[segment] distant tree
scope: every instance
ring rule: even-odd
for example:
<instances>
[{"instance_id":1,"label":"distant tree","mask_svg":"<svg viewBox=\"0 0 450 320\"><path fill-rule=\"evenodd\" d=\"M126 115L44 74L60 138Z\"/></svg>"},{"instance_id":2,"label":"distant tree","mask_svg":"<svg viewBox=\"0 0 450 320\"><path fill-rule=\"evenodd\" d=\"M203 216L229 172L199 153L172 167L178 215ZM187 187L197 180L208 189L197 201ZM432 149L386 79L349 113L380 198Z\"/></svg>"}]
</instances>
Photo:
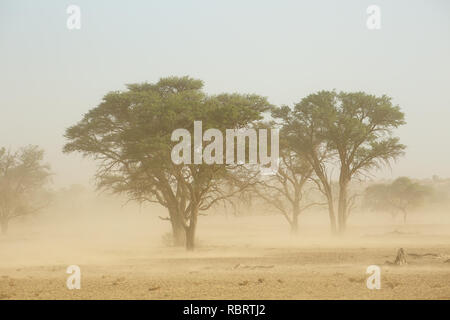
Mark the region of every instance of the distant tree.
<instances>
[{"instance_id":1,"label":"distant tree","mask_svg":"<svg viewBox=\"0 0 450 320\"><path fill-rule=\"evenodd\" d=\"M43 159L44 151L35 146L27 146L15 152L10 151L5 148L0 148L0 227L3 234L7 232L10 220L19 217L34 213L45 207L49 201L39 193L48 181L50 176L49 166L43 163Z\"/></svg>"},{"instance_id":2,"label":"distant tree","mask_svg":"<svg viewBox=\"0 0 450 320\"><path fill-rule=\"evenodd\" d=\"M156 84L145 83L128 85L126 92L112 92L106 95L99 106L89 111L78 124L67 129L66 134L68 141L64 148L64 152L80 152L99 161L97 174L98 186L119 193L125 193L133 200L159 203L167 208L176 244L185 244L188 250L193 250L198 216L200 211L208 210L212 206L236 194L249 183L250 179L244 168L238 165L197 163L188 164L175 164L171 158L171 152L178 143L172 140L172 133L177 129L182 129L194 138L194 121L202 121L203 131L213 128L225 133L225 129L246 128L262 118L262 113L270 107L266 99L256 95L224 94L209 96L202 91L203 85L202 81L186 77L161 78ZM190 154L195 155L194 147Z\"/></svg>"},{"instance_id":3,"label":"distant tree","mask_svg":"<svg viewBox=\"0 0 450 320\"><path fill-rule=\"evenodd\" d=\"M413 181L406 177L400 177L390 184L376 184L368 187L365 192L364 201L365 206L376 211L387 211L395 218L400 212L403 216L403 222L406 223L408 213L423 204L426 198L432 195L432 188Z\"/></svg>"},{"instance_id":4,"label":"distant tree","mask_svg":"<svg viewBox=\"0 0 450 320\"><path fill-rule=\"evenodd\" d=\"M379 97L361 92L352 93L329 91L322 91L309 95L294 106L293 110L284 108L279 112L287 124L291 139L297 142L297 153L303 153L313 168L318 179L317 181L327 197L332 228L335 224L332 194L330 178L327 174L327 166L331 161L339 171L339 184L337 224L339 233L345 232L348 217L349 201L348 187L351 180L374 169L387 165L404 153L405 146L399 143L399 139L392 136L394 129L405 123L403 114L398 106L393 105L390 98L384 95Z\"/></svg>"}]
</instances>

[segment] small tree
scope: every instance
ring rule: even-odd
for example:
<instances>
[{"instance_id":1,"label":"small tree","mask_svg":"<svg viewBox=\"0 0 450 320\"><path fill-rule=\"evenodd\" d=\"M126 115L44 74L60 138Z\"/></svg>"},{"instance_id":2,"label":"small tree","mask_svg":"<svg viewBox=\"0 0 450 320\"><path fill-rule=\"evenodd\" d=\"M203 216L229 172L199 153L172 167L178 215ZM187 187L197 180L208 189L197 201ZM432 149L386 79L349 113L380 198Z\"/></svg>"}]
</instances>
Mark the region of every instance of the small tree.
<instances>
[{"instance_id":1,"label":"small tree","mask_svg":"<svg viewBox=\"0 0 450 320\"><path fill-rule=\"evenodd\" d=\"M44 151L35 146L28 146L18 150L17 152L12 152L4 148L0 148L0 224L2 233L6 234L11 219L31 214L37 212L49 203L37 194L43 187L50 177L49 166L43 163L43 159Z\"/></svg>"},{"instance_id":2,"label":"small tree","mask_svg":"<svg viewBox=\"0 0 450 320\"><path fill-rule=\"evenodd\" d=\"M368 187L365 192L364 202L367 207L373 210L380 211L387 211L395 218L400 212L403 216L403 222L406 223L408 213L423 204L425 199L432 194L432 190L430 187L417 183L406 177L400 177L390 184L376 184Z\"/></svg>"}]
</instances>

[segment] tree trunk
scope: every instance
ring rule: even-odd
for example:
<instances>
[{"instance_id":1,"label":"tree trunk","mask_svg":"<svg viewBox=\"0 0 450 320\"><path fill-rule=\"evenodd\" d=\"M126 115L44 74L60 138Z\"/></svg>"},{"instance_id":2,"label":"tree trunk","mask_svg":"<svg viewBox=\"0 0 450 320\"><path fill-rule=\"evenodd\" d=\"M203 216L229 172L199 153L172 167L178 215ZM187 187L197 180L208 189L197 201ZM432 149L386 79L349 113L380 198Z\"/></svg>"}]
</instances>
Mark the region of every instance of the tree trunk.
<instances>
[{"instance_id":1,"label":"tree trunk","mask_svg":"<svg viewBox=\"0 0 450 320\"><path fill-rule=\"evenodd\" d=\"M406 210L403 210L403 223L406 224L407 216L407 214Z\"/></svg>"},{"instance_id":2,"label":"tree trunk","mask_svg":"<svg viewBox=\"0 0 450 320\"><path fill-rule=\"evenodd\" d=\"M198 209L192 209L190 219L189 225L186 229L186 250L191 251L195 250L195 237L197 222L198 213Z\"/></svg>"},{"instance_id":3,"label":"tree trunk","mask_svg":"<svg viewBox=\"0 0 450 320\"><path fill-rule=\"evenodd\" d=\"M298 197L295 197L295 200L292 206L292 220L288 219L291 229L291 234L293 235L297 235L298 233L298 223L299 225L298 218L299 216L301 211L300 210L299 201L300 201Z\"/></svg>"},{"instance_id":4,"label":"tree trunk","mask_svg":"<svg viewBox=\"0 0 450 320\"><path fill-rule=\"evenodd\" d=\"M291 224L291 234L294 235L298 235L298 214L295 214L294 212L293 217Z\"/></svg>"},{"instance_id":5,"label":"tree trunk","mask_svg":"<svg viewBox=\"0 0 450 320\"><path fill-rule=\"evenodd\" d=\"M173 221L171 220L172 225L173 237L174 245L177 246L184 246L185 244L186 236L186 232L184 227L180 221L178 220L180 219L177 219Z\"/></svg>"},{"instance_id":6,"label":"tree trunk","mask_svg":"<svg viewBox=\"0 0 450 320\"><path fill-rule=\"evenodd\" d=\"M325 177L321 180L325 192L324 192L327 199L329 216L330 222L330 226L332 235L334 235L337 233L336 218L335 214L333 196L331 187L327 181Z\"/></svg>"},{"instance_id":7,"label":"tree trunk","mask_svg":"<svg viewBox=\"0 0 450 320\"><path fill-rule=\"evenodd\" d=\"M348 182L346 181L340 181L339 195L338 212L338 223L339 233L342 234L346 231L347 205L347 192Z\"/></svg>"},{"instance_id":8,"label":"tree trunk","mask_svg":"<svg viewBox=\"0 0 450 320\"><path fill-rule=\"evenodd\" d=\"M337 233L336 220L334 209L333 196L332 198L331 189L328 194L328 192L327 191L327 196L328 208L330 223L331 231L332 235L335 235Z\"/></svg>"},{"instance_id":9,"label":"tree trunk","mask_svg":"<svg viewBox=\"0 0 450 320\"><path fill-rule=\"evenodd\" d=\"M182 218L178 213L177 211L173 209L169 209L170 222L171 222L173 238L173 244L176 246L184 246L185 244L186 237L186 233L185 229L181 220Z\"/></svg>"},{"instance_id":10,"label":"tree trunk","mask_svg":"<svg viewBox=\"0 0 450 320\"><path fill-rule=\"evenodd\" d=\"M186 250L191 251L193 251L195 248L195 227L193 226L191 226L187 229L186 234Z\"/></svg>"},{"instance_id":11,"label":"tree trunk","mask_svg":"<svg viewBox=\"0 0 450 320\"><path fill-rule=\"evenodd\" d=\"M332 204L330 205L329 203L329 209L328 207L330 222L330 223L331 232L334 236L337 232L336 220L334 210L334 205Z\"/></svg>"},{"instance_id":12,"label":"tree trunk","mask_svg":"<svg viewBox=\"0 0 450 320\"><path fill-rule=\"evenodd\" d=\"M9 221L7 219L3 219L5 220L0 221L0 224L1 234L5 235L7 233L8 229Z\"/></svg>"},{"instance_id":13,"label":"tree trunk","mask_svg":"<svg viewBox=\"0 0 450 320\"><path fill-rule=\"evenodd\" d=\"M324 171L320 161L315 153L313 151L313 158L310 163L319 179L322 187L322 191L327 199L329 215L330 222L331 232L334 236L337 232L336 221L334 206L332 190L330 183Z\"/></svg>"}]
</instances>

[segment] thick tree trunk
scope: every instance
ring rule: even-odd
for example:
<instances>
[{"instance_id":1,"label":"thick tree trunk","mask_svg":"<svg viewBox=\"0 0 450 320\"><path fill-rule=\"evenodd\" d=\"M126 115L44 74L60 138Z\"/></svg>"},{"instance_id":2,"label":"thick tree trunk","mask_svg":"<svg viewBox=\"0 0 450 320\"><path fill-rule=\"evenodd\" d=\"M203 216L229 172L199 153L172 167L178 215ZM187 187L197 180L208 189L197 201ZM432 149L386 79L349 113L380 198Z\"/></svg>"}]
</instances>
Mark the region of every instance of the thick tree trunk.
<instances>
[{"instance_id":1,"label":"thick tree trunk","mask_svg":"<svg viewBox=\"0 0 450 320\"><path fill-rule=\"evenodd\" d=\"M186 234L186 250L191 251L193 251L195 248L195 227L193 226L191 226L187 229Z\"/></svg>"},{"instance_id":2,"label":"thick tree trunk","mask_svg":"<svg viewBox=\"0 0 450 320\"><path fill-rule=\"evenodd\" d=\"M346 231L347 209L347 192L348 182L346 181L341 181L340 184L339 194L338 213L339 233L342 234Z\"/></svg>"},{"instance_id":3,"label":"thick tree trunk","mask_svg":"<svg viewBox=\"0 0 450 320\"><path fill-rule=\"evenodd\" d=\"M183 219L182 218L175 209L169 209L170 222L171 222L173 238L173 244L176 246L183 246L185 245L186 235L185 229L181 219Z\"/></svg>"},{"instance_id":4,"label":"thick tree trunk","mask_svg":"<svg viewBox=\"0 0 450 320\"><path fill-rule=\"evenodd\" d=\"M291 226L291 234L294 235L298 235L298 213L294 213L293 216L290 226Z\"/></svg>"},{"instance_id":5,"label":"thick tree trunk","mask_svg":"<svg viewBox=\"0 0 450 320\"><path fill-rule=\"evenodd\" d=\"M189 225L186 229L186 250L191 251L195 250L195 237L197 222L198 213L198 209L192 209Z\"/></svg>"},{"instance_id":6,"label":"thick tree trunk","mask_svg":"<svg viewBox=\"0 0 450 320\"><path fill-rule=\"evenodd\" d=\"M3 219L5 220L0 221L0 224L1 234L5 235L6 234L8 230L9 222L7 219Z\"/></svg>"},{"instance_id":7,"label":"thick tree trunk","mask_svg":"<svg viewBox=\"0 0 450 320\"><path fill-rule=\"evenodd\" d=\"M186 237L186 232L184 227L182 223L178 217L176 220L171 220L173 235L174 246L183 246L185 245Z\"/></svg>"},{"instance_id":8,"label":"thick tree trunk","mask_svg":"<svg viewBox=\"0 0 450 320\"><path fill-rule=\"evenodd\" d=\"M335 205L331 204L328 209L329 213L330 223L331 232L334 236L337 232L336 219L334 211L334 206Z\"/></svg>"},{"instance_id":9,"label":"thick tree trunk","mask_svg":"<svg viewBox=\"0 0 450 320\"><path fill-rule=\"evenodd\" d=\"M325 191L325 193L327 200L328 205L328 209L330 224L331 231L332 235L338 234L337 233L336 217L335 215L334 204L332 190L330 185L326 181L325 176L322 181L322 179L321 179L323 187Z\"/></svg>"},{"instance_id":10,"label":"thick tree trunk","mask_svg":"<svg viewBox=\"0 0 450 320\"><path fill-rule=\"evenodd\" d=\"M299 203L300 201L299 196L296 196L295 201L293 204L292 211L292 220L290 221L291 229L291 234L294 235L298 235L299 222L299 218L301 211Z\"/></svg>"},{"instance_id":11,"label":"thick tree trunk","mask_svg":"<svg viewBox=\"0 0 450 320\"><path fill-rule=\"evenodd\" d=\"M319 179L322 186L323 190L322 190L325 195L327 199L329 215L331 232L333 235L337 233L336 219L335 214L333 196L331 186L325 173L322 166L320 161L316 155L314 154L313 159L310 163Z\"/></svg>"},{"instance_id":12,"label":"thick tree trunk","mask_svg":"<svg viewBox=\"0 0 450 320\"><path fill-rule=\"evenodd\" d=\"M331 193L327 194L328 209L330 222L330 226L332 235L334 235L337 233L336 220L334 209L333 196L332 198L331 191L329 192Z\"/></svg>"}]
</instances>

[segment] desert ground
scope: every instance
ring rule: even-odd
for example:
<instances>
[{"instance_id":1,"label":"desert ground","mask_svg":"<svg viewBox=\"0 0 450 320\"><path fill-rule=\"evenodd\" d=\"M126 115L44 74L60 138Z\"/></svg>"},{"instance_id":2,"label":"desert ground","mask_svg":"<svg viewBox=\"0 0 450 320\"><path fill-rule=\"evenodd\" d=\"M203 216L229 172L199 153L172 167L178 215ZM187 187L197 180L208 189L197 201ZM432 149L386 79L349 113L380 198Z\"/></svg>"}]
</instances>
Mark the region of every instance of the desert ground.
<instances>
[{"instance_id":1,"label":"desert ground","mask_svg":"<svg viewBox=\"0 0 450 320\"><path fill-rule=\"evenodd\" d=\"M197 247L194 252L186 252L183 248L171 247L167 242L169 226L154 213L121 213L109 215L54 219L43 222L32 221L12 226L9 234L0 238L0 299L450 299L450 224L441 219L425 224L413 220L408 225L377 223L376 217L361 216L350 223L347 235L340 237L330 236L326 223L305 216L297 236L291 235L285 221L278 215L247 216L243 217L216 215L201 217L199 225ZM78 265L81 269L81 290L69 290L66 286L67 275L66 270L69 265ZM369 290L366 285L368 265L381 266L381 290ZM399 248L404 248L408 254L408 264L401 266L391 265Z\"/></svg>"}]
</instances>

